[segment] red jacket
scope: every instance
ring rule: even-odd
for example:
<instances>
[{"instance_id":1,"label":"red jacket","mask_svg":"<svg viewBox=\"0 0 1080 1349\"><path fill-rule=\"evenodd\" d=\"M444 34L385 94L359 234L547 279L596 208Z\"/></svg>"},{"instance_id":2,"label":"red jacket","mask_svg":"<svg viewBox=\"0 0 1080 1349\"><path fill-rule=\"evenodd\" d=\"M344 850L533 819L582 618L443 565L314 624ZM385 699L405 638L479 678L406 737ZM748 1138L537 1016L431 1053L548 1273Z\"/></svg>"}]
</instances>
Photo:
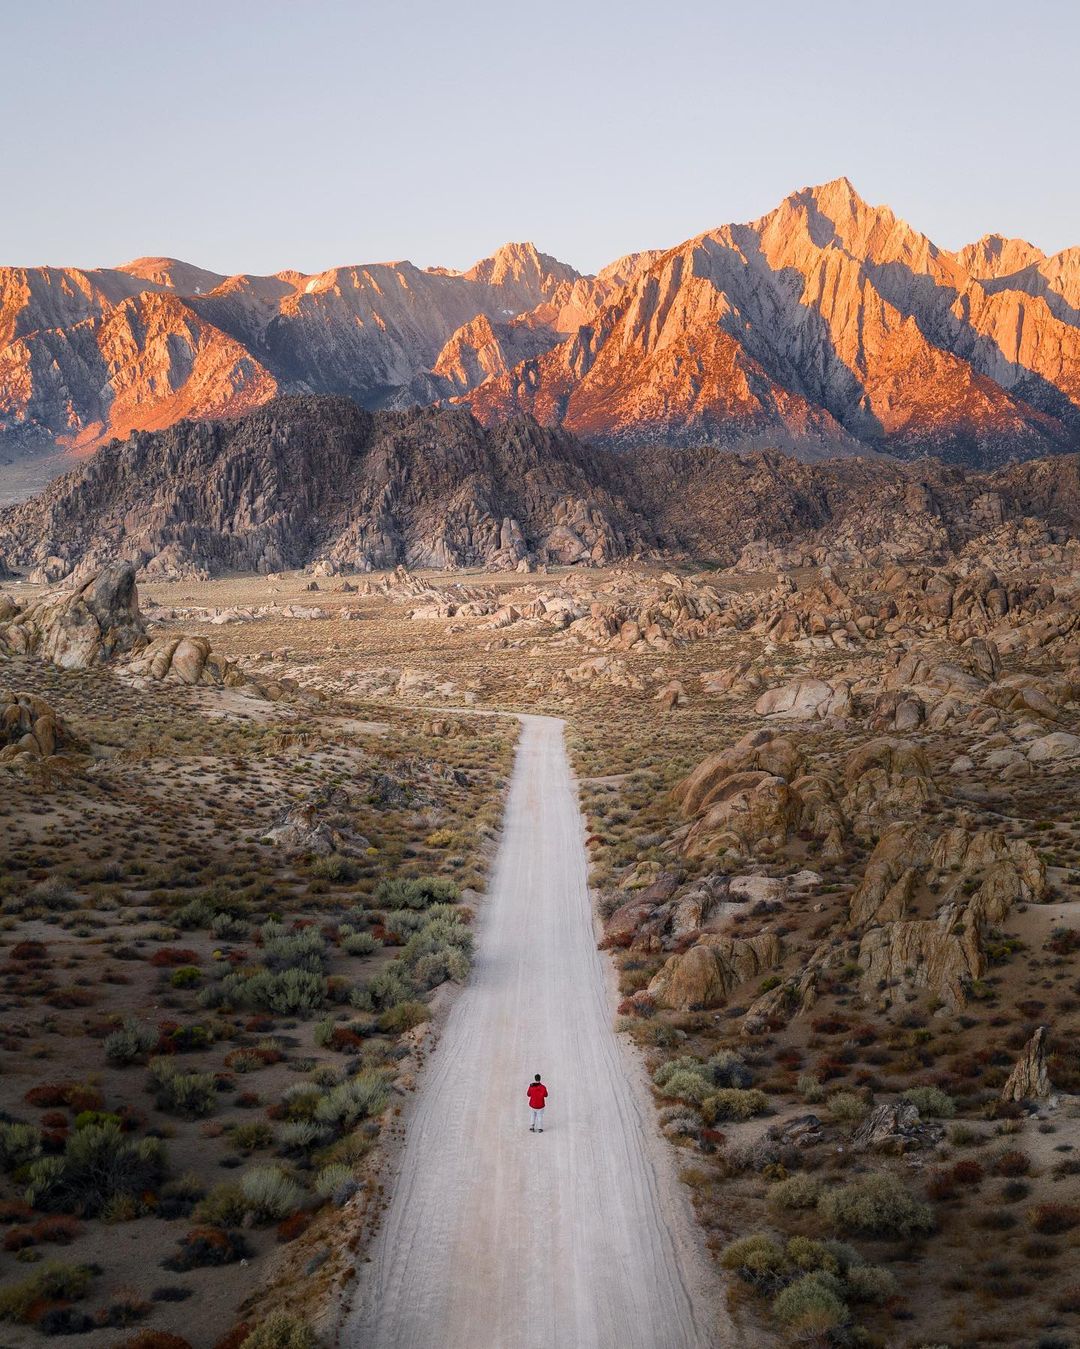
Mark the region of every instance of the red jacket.
<instances>
[{"instance_id":1,"label":"red jacket","mask_svg":"<svg viewBox=\"0 0 1080 1349\"><path fill-rule=\"evenodd\" d=\"M544 1108L548 1092L546 1087L541 1083L534 1082L529 1085L527 1092L530 1107L535 1110L539 1110Z\"/></svg>"}]
</instances>

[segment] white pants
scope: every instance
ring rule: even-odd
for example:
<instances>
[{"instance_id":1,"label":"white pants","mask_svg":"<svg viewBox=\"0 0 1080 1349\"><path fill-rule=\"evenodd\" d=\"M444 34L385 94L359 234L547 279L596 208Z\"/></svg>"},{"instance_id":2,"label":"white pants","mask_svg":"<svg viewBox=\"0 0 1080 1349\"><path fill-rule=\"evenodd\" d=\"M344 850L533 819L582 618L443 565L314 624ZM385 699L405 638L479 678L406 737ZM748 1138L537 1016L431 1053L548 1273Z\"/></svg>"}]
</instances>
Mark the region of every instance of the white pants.
<instances>
[{"instance_id":1,"label":"white pants","mask_svg":"<svg viewBox=\"0 0 1080 1349\"><path fill-rule=\"evenodd\" d=\"M542 1131L543 1125L544 1108L532 1109L532 1128L537 1129Z\"/></svg>"}]
</instances>

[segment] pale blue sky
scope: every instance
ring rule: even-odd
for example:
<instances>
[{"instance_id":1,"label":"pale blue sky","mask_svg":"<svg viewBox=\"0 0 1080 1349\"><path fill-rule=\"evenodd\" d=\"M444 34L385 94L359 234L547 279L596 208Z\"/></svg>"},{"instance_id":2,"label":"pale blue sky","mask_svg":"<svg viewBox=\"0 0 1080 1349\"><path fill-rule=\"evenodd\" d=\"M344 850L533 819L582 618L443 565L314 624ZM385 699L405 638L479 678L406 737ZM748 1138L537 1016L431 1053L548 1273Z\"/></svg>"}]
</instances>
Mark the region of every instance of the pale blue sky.
<instances>
[{"instance_id":1,"label":"pale blue sky","mask_svg":"<svg viewBox=\"0 0 1080 1349\"><path fill-rule=\"evenodd\" d=\"M630 249L669 245L720 223L758 216L798 187L846 174L870 202L884 201L946 248L994 230L1025 236L1049 251L1080 242L1078 153L1080 9L1073 0L902 0L653 1L545 0L533 6L486 0L294 0L0 0L0 263L108 265L143 254L174 255L219 271L317 270L337 264L407 257L421 265L465 266L509 239L524 239L590 271Z\"/></svg>"}]
</instances>

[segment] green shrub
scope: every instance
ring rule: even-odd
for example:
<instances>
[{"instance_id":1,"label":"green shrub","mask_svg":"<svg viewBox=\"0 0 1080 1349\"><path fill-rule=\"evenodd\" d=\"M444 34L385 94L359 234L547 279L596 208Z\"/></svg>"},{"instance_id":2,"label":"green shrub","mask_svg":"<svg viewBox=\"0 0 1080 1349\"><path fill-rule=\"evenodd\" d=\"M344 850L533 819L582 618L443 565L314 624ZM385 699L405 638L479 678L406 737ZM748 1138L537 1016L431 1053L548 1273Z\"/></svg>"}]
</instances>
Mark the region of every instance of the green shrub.
<instances>
[{"instance_id":1,"label":"green shrub","mask_svg":"<svg viewBox=\"0 0 1080 1349\"><path fill-rule=\"evenodd\" d=\"M412 969L413 977L421 989L430 990L449 980L461 984L467 979L471 966L470 957L459 948L444 948L423 955L414 962Z\"/></svg>"},{"instance_id":2,"label":"green shrub","mask_svg":"<svg viewBox=\"0 0 1080 1349\"><path fill-rule=\"evenodd\" d=\"M824 1220L835 1229L849 1234L901 1238L931 1231L935 1225L931 1206L914 1199L903 1183L889 1172L879 1172L860 1177L836 1189L824 1191L819 1200L818 1210Z\"/></svg>"},{"instance_id":3,"label":"green shrub","mask_svg":"<svg viewBox=\"0 0 1080 1349\"><path fill-rule=\"evenodd\" d=\"M148 1138L135 1142L128 1140L115 1122L78 1129L67 1138L62 1156L43 1157L31 1163L25 1200L32 1206L47 1211L80 1212L88 1216L97 1216L110 1202L122 1197L137 1197L157 1186L166 1169L164 1144L160 1140Z\"/></svg>"},{"instance_id":4,"label":"green shrub","mask_svg":"<svg viewBox=\"0 0 1080 1349\"><path fill-rule=\"evenodd\" d=\"M314 1111L314 1119L319 1124L349 1130L362 1120L380 1115L388 1103L390 1076L387 1072L369 1070L360 1073L349 1080L334 1087L319 1100Z\"/></svg>"},{"instance_id":5,"label":"green shrub","mask_svg":"<svg viewBox=\"0 0 1080 1349\"><path fill-rule=\"evenodd\" d=\"M399 1034L415 1027L430 1019L431 1011L425 1003L414 1000L407 1000L387 1009L379 1015L377 1023L378 1029L385 1034Z\"/></svg>"},{"instance_id":6,"label":"green shrub","mask_svg":"<svg viewBox=\"0 0 1080 1349\"><path fill-rule=\"evenodd\" d=\"M345 954L355 957L361 957L370 955L381 949L382 943L369 932L365 931L356 931L342 926L340 933L340 945Z\"/></svg>"},{"instance_id":7,"label":"green shrub","mask_svg":"<svg viewBox=\"0 0 1080 1349\"><path fill-rule=\"evenodd\" d=\"M723 1120L744 1120L763 1113L767 1108L768 1102L765 1093L757 1089L724 1088L708 1096L701 1104L702 1115L708 1125Z\"/></svg>"},{"instance_id":8,"label":"green shrub","mask_svg":"<svg viewBox=\"0 0 1080 1349\"><path fill-rule=\"evenodd\" d=\"M416 987L409 973L400 961L395 961L374 975L367 985L366 990L370 996L372 1004L377 1010L383 1010L410 999L415 995Z\"/></svg>"},{"instance_id":9,"label":"green shrub","mask_svg":"<svg viewBox=\"0 0 1080 1349\"><path fill-rule=\"evenodd\" d=\"M322 857L314 857L310 863L309 869L312 876L318 879L328 880L335 883L346 883L356 880L359 874L357 867L350 859L338 853L333 853Z\"/></svg>"},{"instance_id":10,"label":"green shrub","mask_svg":"<svg viewBox=\"0 0 1080 1349\"><path fill-rule=\"evenodd\" d=\"M772 1301L773 1315L787 1328L788 1332L802 1339L824 1337L840 1329L848 1319L848 1311L842 1296L842 1289L835 1277L825 1272L819 1271L803 1276L780 1291Z\"/></svg>"},{"instance_id":11,"label":"green shrub","mask_svg":"<svg viewBox=\"0 0 1080 1349\"><path fill-rule=\"evenodd\" d=\"M340 1206L357 1190L358 1186L352 1167L342 1163L331 1163L320 1170L315 1179L315 1192L324 1200L331 1199Z\"/></svg>"},{"instance_id":12,"label":"green shrub","mask_svg":"<svg viewBox=\"0 0 1080 1349\"><path fill-rule=\"evenodd\" d=\"M262 954L263 964L272 971L303 970L320 976L325 970L327 956L325 939L317 928L310 927L291 934L280 924L268 922L261 929L263 939Z\"/></svg>"},{"instance_id":13,"label":"green shrub","mask_svg":"<svg viewBox=\"0 0 1080 1349\"><path fill-rule=\"evenodd\" d=\"M828 1112L834 1120L843 1123L857 1123L866 1117L869 1111L869 1107L864 1099L854 1092L840 1091L829 1096L827 1103Z\"/></svg>"},{"instance_id":14,"label":"green shrub","mask_svg":"<svg viewBox=\"0 0 1080 1349\"><path fill-rule=\"evenodd\" d=\"M274 1130L265 1122L256 1120L238 1124L230 1132L230 1140L237 1149L243 1152L249 1152L272 1146L274 1139Z\"/></svg>"},{"instance_id":15,"label":"green shrub","mask_svg":"<svg viewBox=\"0 0 1080 1349\"><path fill-rule=\"evenodd\" d=\"M812 1074L800 1074L797 1080L797 1091L804 1101L809 1104L817 1104L825 1099L826 1091L819 1079Z\"/></svg>"},{"instance_id":16,"label":"green shrub","mask_svg":"<svg viewBox=\"0 0 1080 1349\"><path fill-rule=\"evenodd\" d=\"M201 971L196 966L182 966L173 970L170 979L171 986L178 989L183 989L197 986L201 983L202 977Z\"/></svg>"},{"instance_id":17,"label":"green shrub","mask_svg":"<svg viewBox=\"0 0 1080 1349\"><path fill-rule=\"evenodd\" d=\"M127 1016L121 1028L109 1034L104 1041L104 1054L109 1061L121 1065L126 1065L136 1061L150 1052L157 1043L159 1036L158 1031L152 1026L142 1022L134 1016Z\"/></svg>"},{"instance_id":18,"label":"green shrub","mask_svg":"<svg viewBox=\"0 0 1080 1349\"><path fill-rule=\"evenodd\" d=\"M245 920L228 913L217 913L209 923L210 932L221 941L241 941L247 938L249 931L250 924Z\"/></svg>"},{"instance_id":19,"label":"green shrub","mask_svg":"<svg viewBox=\"0 0 1080 1349\"><path fill-rule=\"evenodd\" d=\"M921 1086L907 1089L902 1094L902 1099L913 1102L922 1115L935 1118L947 1119L955 1116L956 1108L953 1098L938 1087L930 1086Z\"/></svg>"},{"instance_id":20,"label":"green shrub","mask_svg":"<svg viewBox=\"0 0 1080 1349\"><path fill-rule=\"evenodd\" d=\"M206 989L199 999L205 1005L219 1005L223 1001L235 1006L267 1011L281 1015L300 1015L315 1011L324 1004L327 992L327 981L323 975L307 969L290 968L278 971L263 969L249 975L234 973L226 976L219 985Z\"/></svg>"},{"instance_id":21,"label":"green shrub","mask_svg":"<svg viewBox=\"0 0 1080 1349\"><path fill-rule=\"evenodd\" d=\"M327 1129L312 1121L302 1120L295 1120L284 1123L278 1131L278 1140L281 1148L286 1151L306 1152L325 1142L328 1136Z\"/></svg>"},{"instance_id":22,"label":"green shrub","mask_svg":"<svg viewBox=\"0 0 1080 1349\"><path fill-rule=\"evenodd\" d=\"M457 901L460 892L454 882L441 878L425 878L397 879L381 881L375 890L374 901L377 906L386 909L425 909L436 903L451 904Z\"/></svg>"},{"instance_id":23,"label":"green shrub","mask_svg":"<svg viewBox=\"0 0 1080 1349\"><path fill-rule=\"evenodd\" d=\"M33 1124L17 1123L0 1123L0 1170L11 1172L36 1159L41 1153L41 1132Z\"/></svg>"},{"instance_id":24,"label":"green shrub","mask_svg":"<svg viewBox=\"0 0 1080 1349\"><path fill-rule=\"evenodd\" d=\"M789 1239L785 1248L785 1253L792 1268L802 1273L817 1271L822 1271L832 1274L838 1274L851 1261L838 1253L843 1250L851 1259L858 1260L857 1253L850 1247L843 1247L842 1243L820 1241L804 1236L796 1236Z\"/></svg>"},{"instance_id":25,"label":"green shrub","mask_svg":"<svg viewBox=\"0 0 1080 1349\"><path fill-rule=\"evenodd\" d=\"M851 1300L870 1303L884 1303L897 1292L897 1281L890 1271L880 1266L865 1264L855 1264L846 1272L845 1281L847 1295Z\"/></svg>"},{"instance_id":26,"label":"green shrub","mask_svg":"<svg viewBox=\"0 0 1080 1349\"><path fill-rule=\"evenodd\" d=\"M95 1272L90 1265L75 1265L50 1261L25 1279L0 1289L0 1322L25 1322L35 1307L42 1302L76 1301L84 1297L89 1290Z\"/></svg>"},{"instance_id":27,"label":"green shrub","mask_svg":"<svg viewBox=\"0 0 1080 1349\"><path fill-rule=\"evenodd\" d=\"M304 1198L304 1191L278 1166L262 1166L246 1172L241 1178L240 1187L246 1210L258 1222L267 1223L280 1221L300 1207Z\"/></svg>"},{"instance_id":28,"label":"green shrub","mask_svg":"<svg viewBox=\"0 0 1080 1349\"><path fill-rule=\"evenodd\" d=\"M166 1112L189 1117L202 1117L213 1112L217 1099L215 1078L212 1073L187 1072L182 1070L173 1059L164 1057L151 1060L149 1067L151 1085L158 1107Z\"/></svg>"},{"instance_id":29,"label":"green shrub","mask_svg":"<svg viewBox=\"0 0 1080 1349\"><path fill-rule=\"evenodd\" d=\"M780 1210L797 1210L815 1208L819 1199L823 1188L823 1182L815 1176L805 1173L798 1173L771 1186L767 1196L769 1205Z\"/></svg>"},{"instance_id":30,"label":"green shrub","mask_svg":"<svg viewBox=\"0 0 1080 1349\"><path fill-rule=\"evenodd\" d=\"M783 1249L773 1240L764 1234L753 1234L730 1243L721 1253L721 1264L726 1269L734 1271L747 1282L755 1284L775 1284L781 1280L789 1268Z\"/></svg>"},{"instance_id":31,"label":"green shrub","mask_svg":"<svg viewBox=\"0 0 1080 1349\"><path fill-rule=\"evenodd\" d=\"M306 1323L286 1312L279 1311L272 1314L242 1342L239 1349L316 1349L317 1343L314 1333Z\"/></svg>"},{"instance_id":32,"label":"green shrub","mask_svg":"<svg viewBox=\"0 0 1080 1349\"><path fill-rule=\"evenodd\" d=\"M227 1228L239 1226L243 1222L247 1209L246 1200L239 1184L227 1182L216 1185L195 1205L194 1216L197 1222Z\"/></svg>"}]
</instances>

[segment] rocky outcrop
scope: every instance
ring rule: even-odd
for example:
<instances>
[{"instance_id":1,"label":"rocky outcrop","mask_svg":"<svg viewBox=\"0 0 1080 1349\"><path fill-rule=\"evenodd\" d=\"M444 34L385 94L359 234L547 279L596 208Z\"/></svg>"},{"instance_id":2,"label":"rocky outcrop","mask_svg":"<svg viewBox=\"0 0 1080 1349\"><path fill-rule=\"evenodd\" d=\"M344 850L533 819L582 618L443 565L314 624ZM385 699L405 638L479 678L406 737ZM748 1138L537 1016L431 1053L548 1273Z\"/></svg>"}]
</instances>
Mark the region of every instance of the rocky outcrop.
<instances>
[{"instance_id":1,"label":"rocky outcrop","mask_svg":"<svg viewBox=\"0 0 1080 1349\"><path fill-rule=\"evenodd\" d=\"M899 818L909 818L920 814L936 795L928 758L923 748L900 739L878 738L849 753L844 765L845 794L840 805L857 832L870 833Z\"/></svg>"},{"instance_id":2,"label":"rocky outcrop","mask_svg":"<svg viewBox=\"0 0 1080 1349\"><path fill-rule=\"evenodd\" d=\"M944 1139L945 1127L934 1121L922 1121L917 1107L912 1101L902 1101L878 1105L856 1129L851 1140L851 1146L858 1151L870 1150L900 1153L934 1147Z\"/></svg>"},{"instance_id":3,"label":"rocky outcrop","mask_svg":"<svg viewBox=\"0 0 1080 1349\"><path fill-rule=\"evenodd\" d=\"M169 681L187 685L238 686L248 683L247 677L236 667L235 663L214 653L209 641L205 637L169 634L154 638L131 659L126 663L125 670L131 676L159 681Z\"/></svg>"},{"instance_id":4,"label":"rocky outcrop","mask_svg":"<svg viewBox=\"0 0 1080 1349\"><path fill-rule=\"evenodd\" d=\"M772 933L744 940L709 936L684 952L672 955L650 983L647 991L657 1006L678 1010L703 1009L722 1005L732 990L742 983L776 967L782 956L780 939Z\"/></svg>"},{"instance_id":5,"label":"rocky outcrop","mask_svg":"<svg viewBox=\"0 0 1080 1349\"><path fill-rule=\"evenodd\" d=\"M0 652L40 657L64 668L81 668L101 664L135 649L144 642L145 625L139 609L134 567L127 563L117 563L106 567L74 588L50 592L21 608L10 603L0 610Z\"/></svg>"},{"instance_id":6,"label":"rocky outcrop","mask_svg":"<svg viewBox=\"0 0 1080 1349\"><path fill-rule=\"evenodd\" d=\"M18 761L25 759L36 760L48 758L61 751L70 737L50 704L35 694L0 688L0 763Z\"/></svg>"},{"instance_id":7,"label":"rocky outcrop","mask_svg":"<svg viewBox=\"0 0 1080 1349\"><path fill-rule=\"evenodd\" d=\"M1002 1099L1008 1101L1018 1101L1044 1099L1051 1095L1051 1087L1047 1059L1047 1048L1048 1030L1046 1026L1039 1026L1025 1046L1002 1090Z\"/></svg>"}]
</instances>

